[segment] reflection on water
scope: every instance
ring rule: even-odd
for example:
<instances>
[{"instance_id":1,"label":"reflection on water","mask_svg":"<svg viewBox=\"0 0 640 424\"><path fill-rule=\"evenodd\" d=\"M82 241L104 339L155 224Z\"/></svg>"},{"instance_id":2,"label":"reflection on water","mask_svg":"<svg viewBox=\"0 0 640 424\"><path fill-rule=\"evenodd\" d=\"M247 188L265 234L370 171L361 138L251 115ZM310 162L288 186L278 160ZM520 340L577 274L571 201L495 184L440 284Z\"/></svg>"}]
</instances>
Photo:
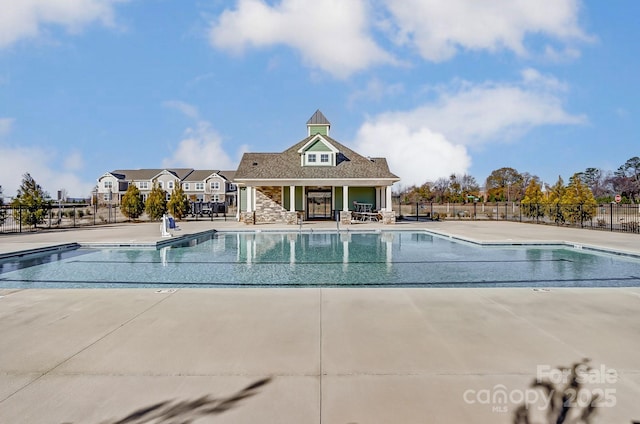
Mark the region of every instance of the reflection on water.
<instances>
[{"instance_id":1,"label":"reflection on water","mask_svg":"<svg viewBox=\"0 0 640 424\"><path fill-rule=\"evenodd\" d=\"M481 247L432 236L424 232L328 233L298 233L242 232L238 233L218 233L199 242L155 250L129 249L81 250L85 254L49 259L30 267L18 266L0 276L0 284L4 287L100 287L166 286L177 287L206 286L219 287L242 286L315 287L320 286L485 287L508 286L534 287L551 286L640 286L640 261L590 253L570 248Z\"/></svg>"}]
</instances>

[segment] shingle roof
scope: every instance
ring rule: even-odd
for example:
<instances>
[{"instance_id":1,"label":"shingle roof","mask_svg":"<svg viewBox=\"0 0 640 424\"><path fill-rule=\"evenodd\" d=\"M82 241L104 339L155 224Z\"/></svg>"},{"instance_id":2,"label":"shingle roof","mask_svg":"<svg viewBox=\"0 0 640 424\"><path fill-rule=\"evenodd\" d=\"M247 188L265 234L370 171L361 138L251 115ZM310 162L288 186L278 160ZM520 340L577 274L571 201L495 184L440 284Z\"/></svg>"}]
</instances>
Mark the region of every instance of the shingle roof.
<instances>
[{"instance_id":1,"label":"shingle roof","mask_svg":"<svg viewBox=\"0 0 640 424\"><path fill-rule=\"evenodd\" d=\"M195 170L190 174L189 174L187 178L182 181L193 182L201 182L213 174L217 172L216 170Z\"/></svg>"},{"instance_id":2,"label":"shingle roof","mask_svg":"<svg viewBox=\"0 0 640 424\"><path fill-rule=\"evenodd\" d=\"M170 172L175 175L178 179L182 180L194 171L192 168L184 168L166 169L162 169L148 169L126 170L116 170L111 172L111 174L116 175L121 175L123 180L129 181L150 180L165 170Z\"/></svg>"},{"instance_id":3,"label":"shingle roof","mask_svg":"<svg viewBox=\"0 0 640 424\"><path fill-rule=\"evenodd\" d=\"M322 137L339 150L338 157L338 164L334 166L302 166L298 150L317 135L312 135L302 140L282 153L244 153L235 176L236 182L248 179L371 179L399 179L396 175L390 172L386 159L382 158L366 158L357 153L328 136Z\"/></svg>"},{"instance_id":4,"label":"shingle roof","mask_svg":"<svg viewBox=\"0 0 640 424\"><path fill-rule=\"evenodd\" d=\"M318 109L313 115L307 122L307 125L330 125L330 123L320 110Z\"/></svg>"}]
</instances>

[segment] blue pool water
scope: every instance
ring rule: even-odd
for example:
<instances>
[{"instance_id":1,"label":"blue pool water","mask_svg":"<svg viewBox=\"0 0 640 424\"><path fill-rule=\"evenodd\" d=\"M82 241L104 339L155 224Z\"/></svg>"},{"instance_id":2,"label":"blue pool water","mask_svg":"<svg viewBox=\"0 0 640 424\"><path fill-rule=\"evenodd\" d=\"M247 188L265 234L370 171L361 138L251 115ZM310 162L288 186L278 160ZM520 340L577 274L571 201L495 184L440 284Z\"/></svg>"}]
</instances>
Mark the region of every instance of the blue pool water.
<instances>
[{"instance_id":1,"label":"blue pool water","mask_svg":"<svg viewBox=\"0 0 640 424\"><path fill-rule=\"evenodd\" d=\"M0 288L136 287L236 287L241 286L272 287L332 287L336 286L397 287L605 287L640 286L640 260L605 254L596 254L573 248L531 247L483 247L442 238L422 232L342 233L217 233L206 239L180 246L167 247L159 250L119 248L105 249L80 249L21 261L0 263Z\"/></svg>"}]
</instances>

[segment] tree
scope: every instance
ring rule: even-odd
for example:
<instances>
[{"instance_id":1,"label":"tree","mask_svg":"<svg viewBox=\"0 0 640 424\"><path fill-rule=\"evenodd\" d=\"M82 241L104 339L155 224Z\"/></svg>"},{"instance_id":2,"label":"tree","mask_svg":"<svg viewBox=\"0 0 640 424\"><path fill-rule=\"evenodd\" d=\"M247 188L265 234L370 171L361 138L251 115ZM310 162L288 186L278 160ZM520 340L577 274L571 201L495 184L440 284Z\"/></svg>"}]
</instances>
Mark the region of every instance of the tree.
<instances>
[{"instance_id":1,"label":"tree","mask_svg":"<svg viewBox=\"0 0 640 424\"><path fill-rule=\"evenodd\" d=\"M614 193L612 191L608 176L600 169L591 167L578 174L583 183L591 190L595 198L601 199L605 202L611 201Z\"/></svg>"},{"instance_id":2,"label":"tree","mask_svg":"<svg viewBox=\"0 0 640 424\"><path fill-rule=\"evenodd\" d=\"M449 185L449 180L445 178L440 178L435 181L432 187L432 192L436 202L446 202L447 200L446 196Z\"/></svg>"},{"instance_id":3,"label":"tree","mask_svg":"<svg viewBox=\"0 0 640 424\"><path fill-rule=\"evenodd\" d=\"M47 209L50 208L51 203L49 196L33 178L29 173L24 173L20 188L17 190L17 194L11 204L14 210L14 218L19 219L22 224L37 228L37 225L43 222L46 216Z\"/></svg>"},{"instance_id":4,"label":"tree","mask_svg":"<svg viewBox=\"0 0 640 424\"><path fill-rule=\"evenodd\" d=\"M554 220L557 224L561 224L567 221L563 212L562 205L563 200L566 190L563 179L559 176L558 180L553 186L548 188L549 193L545 203L549 217Z\"/></svg>"},{"instance_id":5,"label":"tree","mask_svg":"<svg viewBox=\"0 0 640 424\"><path fill-rule=\"evenodd\" d=\"M580 174L574 174L571 178L569 183L562 198L564 216L573 223L588 221L596 214L597 203L589 187L586 186L580 177Z\"/></svg>"},{"instance_id":6,"label":"tree","mask_svg":"<svg viewBox=\"0 0 640 424\"><path fill-rule=\"evenodd\" d=\"M488 199L490 201L515 201L520 200L523 184L523 178L521 174L513 168L505 167L493 171L486 180L486 187Z\"/></svg>"},{"instance_id":7,"label":"tree","mask_svg":"<svg viewBox=\"0 0 640 424\"><path fill-rule=\"evenodd\" d=\"M124 216L131 220L135 220L141 216L145 209L145 206L140 192L138 188L134 184L130 184L122 198L120 208L121 211Z\"/></svg>"},{"instance_id":8,"label":"tree","mask_svg":"<svg viewBox=\"0 0 640 424\"><path fill-rule=\"evenodd\" d=\"M544 210L543 206L544 200L544 194L540 183L535 178L531 178L527 187L523 198L521 202L523 212L525 216L537 219L544 216Z\"/></svg>"},{"instance_id":9,"label":"tree","mask_svg":"<svg viewBox=\"0 0 640 424\"><path fill-rule=\"evenodd\" d=\"M625 198L629 199L633 203L640 202L640 157L635 156L629 159L614 172L613 185L615 190Z\"/></svg>"},{"instance_id":10,"label":"tree","mask_svg":"<svg viewBox=\"0 0 640 424\"><path fill-rule=\"evenodd\" d=\"M166 192L158 186L158 185L155 181L153 187L147 198L145 205L145 211L151 220L160 220L167 211Z\"/></svg>"},{"instance_id":11,"label":"tree","mask_svg":"<svg viewBox=\"0 0 640 424\"><path fill-rule=\"evenodd\" d=\"M190 203L179 182L180 181L176 181L172 192L171 197L167 205L168 210L173 216L175 219L180 220L186 216L189 211Z\"/></svg>"}]
</instances>

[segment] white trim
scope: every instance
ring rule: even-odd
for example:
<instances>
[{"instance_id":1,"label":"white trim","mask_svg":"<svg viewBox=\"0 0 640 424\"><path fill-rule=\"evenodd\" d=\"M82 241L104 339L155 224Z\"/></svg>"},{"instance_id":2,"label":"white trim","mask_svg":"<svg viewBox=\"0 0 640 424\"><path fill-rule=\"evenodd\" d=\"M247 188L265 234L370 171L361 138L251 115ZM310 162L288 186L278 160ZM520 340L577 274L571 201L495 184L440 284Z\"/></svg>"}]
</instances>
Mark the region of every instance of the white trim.
<instances>
[{"instance_id":1,"label":"white trim","mask_svg":"<svg viewBox=\"0 0 640 424\"><path fill-rule=\"evenodd\" d=\"M339 150L336 148L327 140L320 134L318 134L310 140L303 146L298 150L298 153L301 154L305 153L309 146L314 144L318 141L320 141L334 153L339 153Z\"/></svg>"}]
</instances>

